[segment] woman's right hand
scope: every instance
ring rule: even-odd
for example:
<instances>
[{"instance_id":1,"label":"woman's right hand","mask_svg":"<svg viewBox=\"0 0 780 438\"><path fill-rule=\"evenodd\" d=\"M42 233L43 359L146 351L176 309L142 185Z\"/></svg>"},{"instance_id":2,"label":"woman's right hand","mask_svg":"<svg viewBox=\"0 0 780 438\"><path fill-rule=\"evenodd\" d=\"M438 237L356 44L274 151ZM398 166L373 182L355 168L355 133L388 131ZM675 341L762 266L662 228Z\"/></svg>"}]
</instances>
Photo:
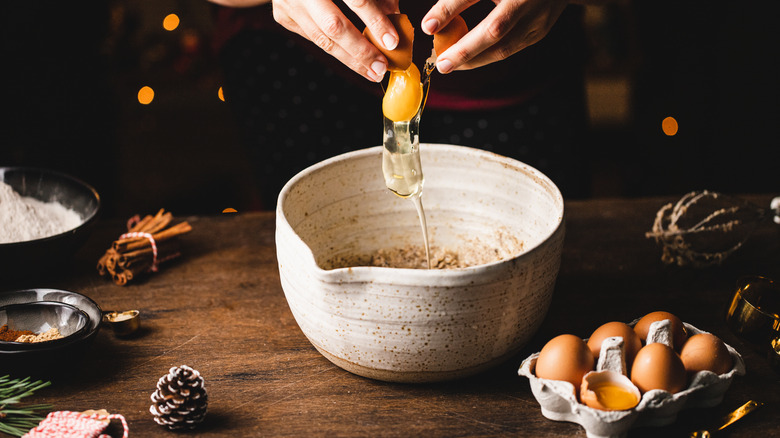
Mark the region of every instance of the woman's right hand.
<instances>
[{"instance_id":1,"label":"woman's right hand","mask_svg":"<svg viewBox=\"0 0 780 438\"><path fill-rule=\"evenodd\" d=\"M343 13L331 0L273 0L273 15L275 20L285 28L306 38L350 68L365 78L375 82L381 81L387 69L387 60L381 53ZM382 35L382 42L389 51L395 48L399 40L396 30L386 15L398 12L398 0L342 0L358 16L374 35Z\"/></svg>"}]
</instances>

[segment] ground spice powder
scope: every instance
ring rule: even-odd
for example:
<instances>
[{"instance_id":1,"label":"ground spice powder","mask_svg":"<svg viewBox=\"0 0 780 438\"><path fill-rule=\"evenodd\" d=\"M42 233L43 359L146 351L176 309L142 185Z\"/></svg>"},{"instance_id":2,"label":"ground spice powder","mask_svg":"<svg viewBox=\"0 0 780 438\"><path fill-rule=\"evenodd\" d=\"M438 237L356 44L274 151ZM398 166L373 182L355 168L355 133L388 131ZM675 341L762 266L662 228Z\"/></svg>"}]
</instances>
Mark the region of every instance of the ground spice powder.
<instances>
[{"instance_id":1,"label":"ground spice powder","mask_svg":"<svg viewBox=\"0 0 780 438\"><path fill-rule=\"evenodd\" d=\"M63 337L60 333L58 329L53 327L46 332L38 334L28 330L10 330L7 324L0 327L0 341L13 342L21 342L30 343L43 342L51 340L58 339Z\"/></svg>"},{"instance_id":2,"label":"ground spice powder","mask_svg":"<svg viewBox=\"0 0 780 438\"><path fill-rule=\"evenodd\" d=\"M7 324L0 327L0 341L13 342L21 336L26 335L31 335L35 336L36 334L34 332L27 330L12 330L8 328Z\"/></svg>"}]
</instances>

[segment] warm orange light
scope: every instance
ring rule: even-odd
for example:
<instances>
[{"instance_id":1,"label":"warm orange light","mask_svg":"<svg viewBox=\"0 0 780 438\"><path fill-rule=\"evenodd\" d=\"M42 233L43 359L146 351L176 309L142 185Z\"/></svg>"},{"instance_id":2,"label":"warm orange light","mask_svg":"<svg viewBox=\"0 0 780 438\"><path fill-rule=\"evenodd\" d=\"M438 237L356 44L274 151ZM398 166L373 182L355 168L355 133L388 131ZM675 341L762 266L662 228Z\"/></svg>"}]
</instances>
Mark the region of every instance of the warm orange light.
<instances>
[{"instance_id":1,"label":"warm orange light","mask_svg":"<svg viewBox=\"0 0 780 438\"><path fill-rule=\"evenodd\" d=\"M225 101L223 89L222 87L219 87L218 92L218 98L222 101L224 102Z\"/></svg>"},{"instance_id":2,"label":"warm orange light","mask_svg":"<svg viewBox=\"0 0 780 438\"><path fill-rule=\"evenodd\" d=\"M139 103L146 105L151 103L154 98L154 91L151 87L147 86L143 86L138 92L137 96Z\"/></svg>"},{"instance_id":3,"label":"warm orange light","mask_svg":"<svg viewBox=\"0 0 780 438\"><path fill-rule=\"evenodd\" d=\"M179 17L175 14L169 14L164 18L163 23L163 27L165 30L172 31L178 27L180 23L180 21Z\"/></svg>"},{"instance_id":4,"label":"warm orange light","mask_svg":"<svg viewBox=\"0 0 780 438\"><path fill-rule=\"evenodd\" d=\"M663 119L662 124L662 129L664 133L668 136L673 136L677 134L678 130L678 123L675 118L670 116Z\"/></svg>"},{"instance_id":5,"label":"warm orange light","mask_svg":"<svg viewBox=\"0 0 780 438\"><path fill-rule=\"evenodd\" d=\"M237 213L237 210L233 208L226 208L221 212L224 213Z\"/></svg>"}]
</instances>

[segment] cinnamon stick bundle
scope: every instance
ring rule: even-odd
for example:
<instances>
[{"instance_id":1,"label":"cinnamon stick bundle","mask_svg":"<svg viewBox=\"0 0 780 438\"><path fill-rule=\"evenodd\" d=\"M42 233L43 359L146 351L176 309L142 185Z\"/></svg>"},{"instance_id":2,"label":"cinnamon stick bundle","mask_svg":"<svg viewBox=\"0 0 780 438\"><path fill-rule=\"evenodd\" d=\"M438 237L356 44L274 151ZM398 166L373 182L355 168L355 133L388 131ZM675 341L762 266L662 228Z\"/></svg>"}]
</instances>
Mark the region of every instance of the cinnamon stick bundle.
<instances>
[{"instance_id":1,"label":"cinnamon stick bundle","mask_svg":"<svg viewBox=\"0 0 780 438\"><path fill-rule=\"evenodd\" d=\"M159 264L180 255L179 248L178 236L189 232L192 228L186 221L173 225L173 215L161 208L155 215L148 215L128 224L128 232L124 234L114 241L98 261L97 270L100 276L108 276L118 285L123 285L145 273L156 271Z\"/></svg>"}]
</instances>

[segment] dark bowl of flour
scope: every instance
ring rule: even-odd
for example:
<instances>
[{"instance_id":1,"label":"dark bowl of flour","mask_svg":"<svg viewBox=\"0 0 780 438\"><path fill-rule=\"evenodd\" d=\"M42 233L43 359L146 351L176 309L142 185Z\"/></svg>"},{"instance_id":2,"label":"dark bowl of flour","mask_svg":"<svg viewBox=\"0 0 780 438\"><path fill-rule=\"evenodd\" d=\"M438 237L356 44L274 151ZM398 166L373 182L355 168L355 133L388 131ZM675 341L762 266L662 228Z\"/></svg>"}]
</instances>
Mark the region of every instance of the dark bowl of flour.
<instances>
[{"instance_id":1,"label":"dark bowl of flour","mask_svg":"<svg viewBox=\"0 0 780 438\"><path fill-rule=\"evenodd\" d=\"M23 167L0 167L0 271L9 276L55 268L70 264L74 254L84 243L97 219L101 208L100 196L92 186L70 175L46 169Z\"/></svg>"}]
</instances>

